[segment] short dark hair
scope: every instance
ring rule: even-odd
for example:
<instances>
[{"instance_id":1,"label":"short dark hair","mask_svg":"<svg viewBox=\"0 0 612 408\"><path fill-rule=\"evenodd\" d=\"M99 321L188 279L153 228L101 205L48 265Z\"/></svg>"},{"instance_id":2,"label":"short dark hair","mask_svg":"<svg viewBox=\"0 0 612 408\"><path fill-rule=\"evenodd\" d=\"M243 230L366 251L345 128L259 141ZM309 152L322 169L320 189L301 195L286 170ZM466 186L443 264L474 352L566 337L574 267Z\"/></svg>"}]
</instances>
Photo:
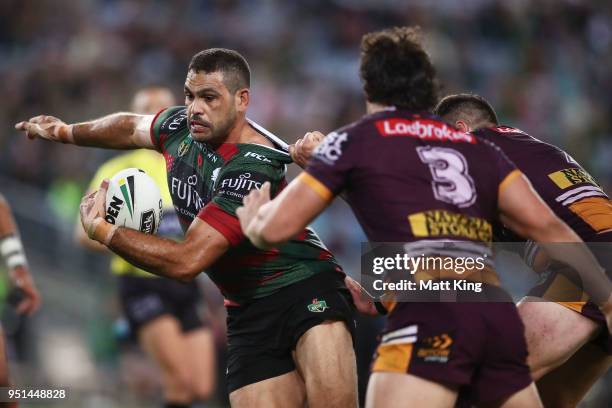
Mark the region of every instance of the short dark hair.
<instances>
[{"instance_id":1,"label":"short dark hair","mask_svg":"<svg viewBox=\"0 0 612 408\"><path fill-rule=\"evenodd\" d=\"M449 95L445 97L439 102L434 111L437 115L443 117L449 122L455 122L460 119L467 120L475 127L484 123L498 125L498 118L496 112L488 101L483 97L479 95L468 93L460 93L462 94Z\"/></svg>"},{"instance_id":2,"label":"short dark hair","mask_svg":"<svg viewBox=\"0 0 612 408\"><path fill-rule=\"evenodd\" d=\"M360 75L363 82L366 97L369 102L406 109L417 110L431 110L437 102L438 86L435 69L429 57L420 44L420 27L396 27L377 32L369 33L362 37L361 46L361 54Z\"/></svg>"},{"instance_id":3,"label":"short dark hair","mask_svg":"<svg viewBox=\"0 0 612 408\"><path fill-rule=\"evenodd\" d=\"M240 89L250 87L250 68L245 58L236 51L223 48L211 48L199 52L192 57L188 69L189 71L210 73L219 71L223 73L225 84L232 93Z\"/></svg>"}]
</instances>

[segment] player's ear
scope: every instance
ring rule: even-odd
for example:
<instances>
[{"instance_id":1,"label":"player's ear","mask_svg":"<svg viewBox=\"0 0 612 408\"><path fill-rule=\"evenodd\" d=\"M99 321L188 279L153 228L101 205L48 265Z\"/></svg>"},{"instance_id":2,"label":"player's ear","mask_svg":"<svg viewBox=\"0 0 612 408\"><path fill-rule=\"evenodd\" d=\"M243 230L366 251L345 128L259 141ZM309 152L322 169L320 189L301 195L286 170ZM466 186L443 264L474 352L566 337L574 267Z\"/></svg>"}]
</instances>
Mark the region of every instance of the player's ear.
<instances>
[{"instance_id":1,"label":"player's ear","mask_svg":"<svg viewBox=\"0 0 612 408\"><path fill-rule=\"evenodd\" d=\"M471 129L467 122L459 120L455 122L455 127L461 131L464 132L470 132L471 130Z\"/></svg>"},{"instance_id":2,"label":"player's ear","mask_svg":"<svg viewBox=\"0 0 612 408\"><path fill-rule=\"evenodd\" d=\"M235 96L236 110L239 112L245 112L249 104L250 100L250 90L247 88L237 90Z\"/></svg>"}]
</instances>

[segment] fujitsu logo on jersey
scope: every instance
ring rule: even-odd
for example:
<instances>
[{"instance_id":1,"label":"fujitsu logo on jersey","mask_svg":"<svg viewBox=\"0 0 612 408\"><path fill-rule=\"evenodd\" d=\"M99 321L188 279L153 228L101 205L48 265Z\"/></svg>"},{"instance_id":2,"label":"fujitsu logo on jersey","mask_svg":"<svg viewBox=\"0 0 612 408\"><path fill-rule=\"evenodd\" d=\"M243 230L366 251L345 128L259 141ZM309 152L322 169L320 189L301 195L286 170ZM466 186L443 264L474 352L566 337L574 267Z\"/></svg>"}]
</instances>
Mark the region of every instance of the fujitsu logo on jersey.
<instances>
[{"instance_id":1,"label":"fujitsu logo on jersey","mask_svg":"<svg viewBox=\"0 0 612 408\"><path fill-rule=\"evenodd\" d=\"M475 144L477 139L469 134L454 129L442 122L434 120L424 119L418 119L412 120L399 118L383 119L375 122L376 126L380 134L385 137L398 136L405 136L416 137L423 140L441 141L444 142L449 141L454 143L459 142Z\"/></svg>"},{"instance_id":2,"label":"fujitsu logo on jersey","mask_svg":"<svg viewBox=\"0 0 612 408\"><path fill-rule=\"evenodd\" d=\"M181 110L166 118L161 124L160 129L164 130L162 129L173 131L179 128L187 118L186 110Z\"/></svg>"},{"instance_id":3,"label":"fujitsu logo on jersey","mask_svg":"<svg viewBox=\"0 0 612 408\"><path fill-rule=\"evenodd\" d=\"M171 184L171 193L173 197L177 197L183 201L184 207L188 208L193 205L196 211L199 211L204 205L204 201L199 194L196 187L197 181L197 175L188 176L187 183L175 177L172 177Z\"/></svg>"},{"instance_id":4,"label":"fujitsu logo on jersey","mask_svg":"<svg viewBox=\"0 0 612 408\"><path fill-rule=\"evenodd\" d=\"M243 189L249 191L254 188L258 189L261 188L262 184L260 181L251 179L251 173L246 172L240 175L236 178L226 178L222 180L220 188L225 189L229 189L238 190Z\"/></svg>"},{"instance_id":5,"label":"fujitsu logo on jersey","mask_svg":"<svg viewBox=\"0 0 612 408\"><path fill-rule=\"evenodd\" d=\"M171 121L168 125L168 129L171 130L175 130L179 128L185 120L187 118L187 114L185 113L181 113L177 116L173 117ZM164 125L163 123L162 126Z\"/></svg>"}]
</instances>

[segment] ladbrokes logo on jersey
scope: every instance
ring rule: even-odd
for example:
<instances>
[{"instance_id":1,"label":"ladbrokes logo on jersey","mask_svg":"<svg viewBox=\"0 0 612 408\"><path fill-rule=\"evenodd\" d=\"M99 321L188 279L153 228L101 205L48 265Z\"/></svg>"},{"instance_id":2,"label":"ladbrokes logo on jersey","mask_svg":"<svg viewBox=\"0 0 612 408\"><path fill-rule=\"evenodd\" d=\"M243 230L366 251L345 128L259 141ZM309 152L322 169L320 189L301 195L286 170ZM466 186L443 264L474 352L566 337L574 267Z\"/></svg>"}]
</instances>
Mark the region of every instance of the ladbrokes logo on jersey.
<instances>
[{"instance_id":1,"label":"ladbrokes logo on jersey","mask_svg":"<svg viewBox=\"0 0 612 408\"><path fill-rule=\"evenodd\" d=\"M223 177L217 182L217 196L228 198L234 200L243 198L252 190L261 188L264 182L269 180L269 177L259 172L249 172L233 171L223 175Z\"/></svg>"},{"instance_id":2,"label":"ladbrokes logo on jersey","mask_svg":"<svg viewBox=\"0 0 612 408\"><path fill-rule=\"evenodd\" d=\"M375 124L380 134L385 137L400 136L404 136L415 137L423 140L459 142L475 144L477 139L469 134L453 129L442 122L425 119L417 119L413 120L398 118L378 120Z\"/></svg>"}]
</instances>

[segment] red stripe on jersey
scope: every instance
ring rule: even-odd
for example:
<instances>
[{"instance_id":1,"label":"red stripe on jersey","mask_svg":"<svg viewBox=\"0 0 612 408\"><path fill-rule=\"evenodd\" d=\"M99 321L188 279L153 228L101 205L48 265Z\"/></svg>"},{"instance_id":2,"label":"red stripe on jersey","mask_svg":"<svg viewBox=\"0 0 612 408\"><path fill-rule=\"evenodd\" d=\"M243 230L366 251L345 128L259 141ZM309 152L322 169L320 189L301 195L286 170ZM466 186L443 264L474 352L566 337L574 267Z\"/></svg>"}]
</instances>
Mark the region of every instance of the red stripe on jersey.
<instances>
[{"instance_id":1,"label":"red stripe on jersey","mask_svg":"<svg viewBox=\"0 0 612 408\"><path fill-rule=\"evenodd\" d=\"M325 250L321 250L318 257L319 260L328 260L333 258L333 255L329 252Z\"/></svg>"},{"instance_id":2,"label":"red stripe on jersey","mask_svg":"<svg viewBox=\"0 0 612 408\"><path fill-rule=\"evenodd\" d=\"M214 203L210 203L203 207L198 214L198 218L199 218L206 222L223 235L229 242L231 246L235 246L244 240L245 237L241 229L239 220L234 216L226 212Z\"/></svg>"},{"instance_id":3,"label":"red stripe on jersey","mask_svg":"<svg viewBox=\"0 0 612 408\"><path fill-rule=\"evenodd\" d=\"M169 172L170 172L173 166L174 162L174 157L166 151L164 151L163 154L166 164L166 171Z\"/></svg>"},{"instance_id":4,"label":"red stripe on jersey","mask_svg":"<svg viewBox=\"0 0 612 408\"><path fill-rule=\"evenodd\" d=\"M237 154L239 150L237 146L235 144L231 143L222 143L216 150L216 152L220 155L221 155L225 162L226 162L232 158L233 156Z\"/></svg>"},{"instance_id":5,"label":"red stripe on jersey","mask_svg":"<svg viewBox=\"0 0 612 408\"><path fill-rule=\"evenodd\" d=\"M383 137L404 136L414 137L419 139L445 142L449 141L454 143L459 142L475 144L477 139L470 134L462 132L440 121L427 119L417 119L413 120L401 118L387 118L375 122L376 128Z\"/></svg>"},{"instance_id":6,"label":"red stripe on jersey","mask_svg":"<svg viewBox=\"0 0 612 408\"><path fill-rule=\"evenodd\" d=\"M160 114L166 110L168 108L163 108L155 115L152 122L151 123L149 131L150 131L150 137L153 145L158 151L162 151L160 147L156 142L153 131L154 125L156 121Z\"/></svg>"},{"instance_id":7,"label":"red stripe on jersey","mask_svg":"<svg viewBox=\"0 0 612 408\"><path fill-rule=\"evenodd\" d=\"M259 284L272 280L283 275L283 271L279 271L271 275L265 277L259 280Z\"/></svg>"},{"instance_id":8,"label":"red stripe on jersey","mask_svg":"<svg viewBox=\"0 0 612 408\"><path fill-rule=\"evenodd\" d=\"M275 248L267 251L259 250L253 247L249 247L244 249L238 249L239 252L226 253L214 263L214 269L223 272L239 271L248 268L257 267L265 264L275 259L279 256L279 250Z\"/></svg>"}]
</instances>

